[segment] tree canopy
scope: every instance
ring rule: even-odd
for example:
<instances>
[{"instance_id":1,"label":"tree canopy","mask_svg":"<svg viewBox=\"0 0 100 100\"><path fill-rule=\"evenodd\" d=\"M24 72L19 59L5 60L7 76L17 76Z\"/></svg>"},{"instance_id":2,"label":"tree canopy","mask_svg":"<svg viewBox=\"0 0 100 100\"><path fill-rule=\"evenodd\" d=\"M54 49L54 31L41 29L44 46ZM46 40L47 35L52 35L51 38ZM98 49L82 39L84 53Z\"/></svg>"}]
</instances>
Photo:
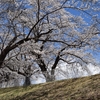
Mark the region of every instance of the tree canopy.
<instances>
[{"instance_id":1,"label":"tree canopy","mask_svg":"<svg viewBox=\"0 0 100 100\"><path fill-rule=\"evenodd\" d=\"M75 64L80 66L84 69L88 69L86 67L88 63L96 64L96 61L93 55L92 51L99 51L100 47L100 24L99 17L100 17L99 13L100 9L100 4L99 0L0 0L0 69L2 69L6 67L13 72L15 72L24 76L25 76L29 75L28 79L29 78L34 74L34 69L36 72L40 71L44 76L46 80L46 81L50 81L55 80L55 71L58 66L64 63L65 63L70 66ZM77 12L76 15L72 13ZM76 65L76 69L78 68ZM26 72L25 70L26 67Z\"/></svg>"}]
</instances>

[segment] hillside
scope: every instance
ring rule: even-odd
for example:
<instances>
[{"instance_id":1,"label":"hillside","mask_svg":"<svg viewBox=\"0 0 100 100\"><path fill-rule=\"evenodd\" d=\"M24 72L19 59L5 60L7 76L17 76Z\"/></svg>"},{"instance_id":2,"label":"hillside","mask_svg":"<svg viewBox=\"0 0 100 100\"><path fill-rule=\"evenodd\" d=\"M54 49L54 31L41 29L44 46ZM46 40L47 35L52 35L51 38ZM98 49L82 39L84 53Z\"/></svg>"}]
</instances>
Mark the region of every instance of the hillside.
<instances>
[{"instance_id":1,"label":"hillside","mask_svg":"<svg viewBox=\"0 0 100 100\"><path fill-rule=\"evenodd\" d=\"M18 87L8 88L0 89L0 100L100 100L100 74L98 75L90 76L88 77L78 78L66 80L59 81L46 83L44 84L33 85L26 87Z\"/></svg>"}]
</instances>

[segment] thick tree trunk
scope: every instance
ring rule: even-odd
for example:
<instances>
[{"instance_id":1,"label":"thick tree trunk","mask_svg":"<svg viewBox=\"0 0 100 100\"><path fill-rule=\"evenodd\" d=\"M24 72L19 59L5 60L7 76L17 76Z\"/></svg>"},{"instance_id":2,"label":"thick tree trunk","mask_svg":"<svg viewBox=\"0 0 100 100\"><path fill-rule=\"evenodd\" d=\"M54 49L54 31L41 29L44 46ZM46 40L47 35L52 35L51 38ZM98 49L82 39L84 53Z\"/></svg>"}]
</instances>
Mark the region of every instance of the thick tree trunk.
<instances>
[{"instance_id":1,"label":"thick tree trunk","mask_svg":"<svg viewBox=\"0 0 100 100\"><path fill-rule=\"evenodd\" d=\"M0 68L1 68L5 58L5 56L1 55L0 56Z\"/></svg>"},{"instance_id":2,"label":"thick tree trunk","mask_svg":"<svg viewBox=\"0 0 100 100\"><path fill-rule=\"evenodd\" d=\"M50 71L52 72L49 72L45 71L47 72L42 72L45 78L46 82L50 82L55 80L55 71L53 70Z\"/></svg>"},{"instance_id":3,"label":"thick tree trunk","mask_svg":"<svg viewBox=\"0 0 100 100\"><path fill-rule=\"evenodd\" d=\"M55 69L52 69L51 72L51 78L53 82L55 79Z\"/></svg>"},{"instance_id":4,"label":"thick tree trunk","mask_svg":"<svg viewBox=\"0 0 100 100\"><path fill-rule=\"evenodd\" d=\"M3 64L6 57L9 52L9 48L8 50L7 48L3 50L0 55L0 69L2 67L2 63Z\"/></svg>"},{"instance_id":5,"label":"thick tree trunk","mask_svg":"<svg viewBox=\"0 0 100 100\"><path fill-rule=\"evenodd\" d=\"M28 86L31 85L30 77L26 76L25 75L25 79L24 86Z\"/></svg>"}]
</instances>

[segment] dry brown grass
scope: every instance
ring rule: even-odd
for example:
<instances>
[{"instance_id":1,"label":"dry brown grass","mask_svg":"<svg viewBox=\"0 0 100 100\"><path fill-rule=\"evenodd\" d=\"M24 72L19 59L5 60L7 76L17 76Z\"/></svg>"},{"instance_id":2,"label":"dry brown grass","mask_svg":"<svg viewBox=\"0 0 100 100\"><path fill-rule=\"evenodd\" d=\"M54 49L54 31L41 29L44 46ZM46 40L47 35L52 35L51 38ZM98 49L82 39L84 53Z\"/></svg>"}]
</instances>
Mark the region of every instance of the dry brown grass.
<instances>
[{"instance_id":1,"label":"dry brown grass","mask_svg":"<svg viewBox=\"0 0 100 100\"><path fill-rule=\"evenodd\" d=\"M98 75L90 76L88 77L78 78L66 80L51 82L43 84L36 85L32 85L27 87L20 87L12 88L0 89L0 100L100 100L100 74Z\"/></svg>"}]
</instances>

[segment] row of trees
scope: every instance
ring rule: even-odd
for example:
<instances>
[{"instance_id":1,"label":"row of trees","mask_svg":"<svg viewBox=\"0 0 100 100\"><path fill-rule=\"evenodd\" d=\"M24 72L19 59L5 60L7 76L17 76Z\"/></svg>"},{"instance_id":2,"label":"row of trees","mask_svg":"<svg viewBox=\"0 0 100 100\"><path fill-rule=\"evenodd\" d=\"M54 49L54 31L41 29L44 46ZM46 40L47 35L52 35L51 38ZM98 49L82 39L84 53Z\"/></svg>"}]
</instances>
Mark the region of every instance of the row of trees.
<instances>
[{"instance_id":1,"label":"row of trees","mask_svg":"<svg viewBox=\"0 0 100 100\"><path fill-rule=\"evenodd\" d=\"M100 31L99 24L99 14L98 17L96 13L100 11L100 4L98 0L0 0L0 69L1 73L0 75L0 79L4 80L4 81L8 79L9 81L11 75L6 74L9 73L14 73L15 76L18 75L25 77L25 85L29 85L31 84L30 79L32 75L40 73L45 77L46 82L55 80L55 72L57 67L64 63L65 63L70 66L75 64L81 66L82 66L83 69L87 70L86 66L89 63L95 64L96 63L94 58L93 57L93 53L89 53L95 50L99 50L100 38L100 34L99 36ZM80 14L78 15L73 15L73 10ZM5 78L3 77L3 73L6 73ZM87 19L91 21L92 22L88 22ZM74 68L76 67L72 67L70 68ZM13 79L15 78L13 75ZM78 67L75 68L78 69Z\"/></svg>"}]
</instances>

